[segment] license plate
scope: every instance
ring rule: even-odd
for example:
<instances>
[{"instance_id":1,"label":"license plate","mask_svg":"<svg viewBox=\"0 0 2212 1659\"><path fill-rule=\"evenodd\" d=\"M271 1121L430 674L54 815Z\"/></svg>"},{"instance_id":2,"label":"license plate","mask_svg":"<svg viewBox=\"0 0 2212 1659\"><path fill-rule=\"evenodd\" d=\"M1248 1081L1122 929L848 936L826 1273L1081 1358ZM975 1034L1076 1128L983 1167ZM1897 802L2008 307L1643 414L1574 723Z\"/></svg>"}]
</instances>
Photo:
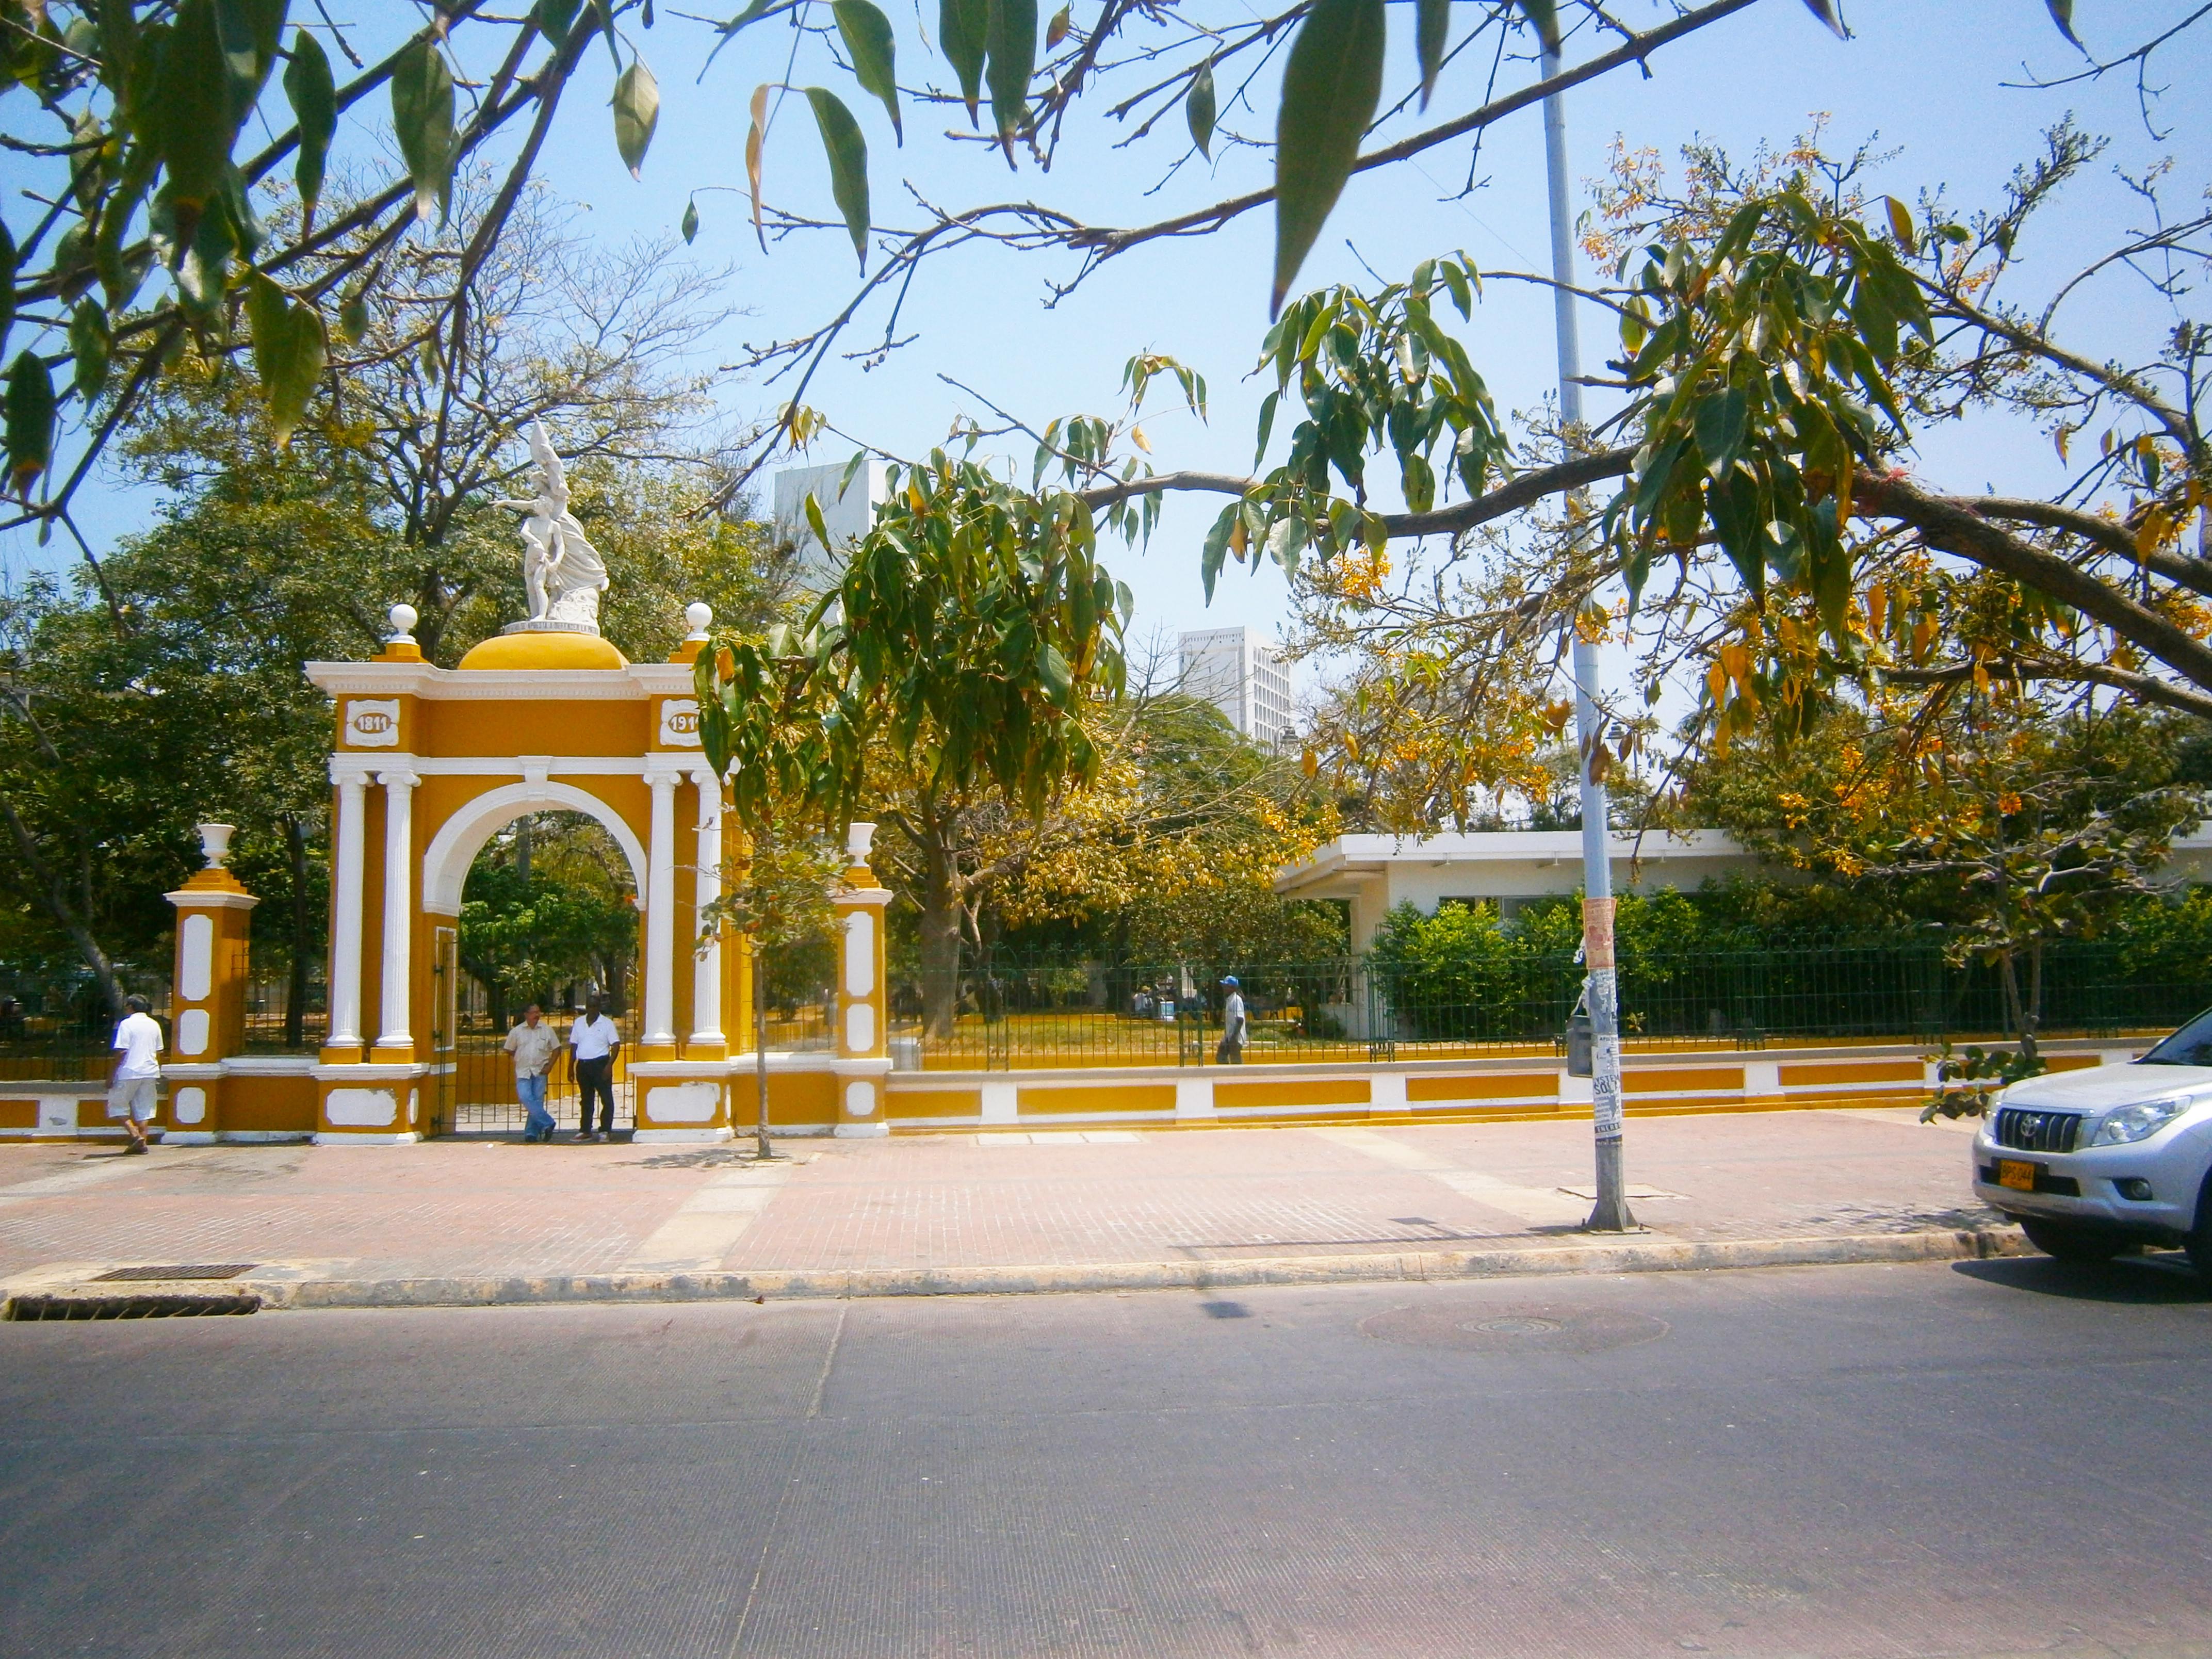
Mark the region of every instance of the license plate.
<instances>
[{"instance_id":1,"label":"license plate","mask_svg":"<svg viewBox=\"0 0 2212 1659\"><path fill-rule=\"evenodd\" d=\"M2002 1159L1997 1162L1997 1184L2005 1188L2027 1192L2034 1191L2039 1166L2030 1162Z\"/></svg>"}]
</instances>

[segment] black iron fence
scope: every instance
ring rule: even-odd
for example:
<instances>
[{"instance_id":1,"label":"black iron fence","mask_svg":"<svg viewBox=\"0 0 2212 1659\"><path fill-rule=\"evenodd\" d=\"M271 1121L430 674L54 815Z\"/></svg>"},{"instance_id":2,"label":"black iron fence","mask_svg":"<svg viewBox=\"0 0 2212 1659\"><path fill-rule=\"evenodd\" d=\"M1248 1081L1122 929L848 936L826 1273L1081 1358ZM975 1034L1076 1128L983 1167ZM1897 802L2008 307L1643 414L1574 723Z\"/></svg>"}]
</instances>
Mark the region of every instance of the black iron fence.
<instances>
[{"instance_id":1,"label":"black iron fence","mask_svg":"<svg viewBox=\"0 0 2212 1659\"><path fill-rule=\"evenodd\" d=\"M327 992L323 964L318 960L301 987L295 984L289 963L281 958L266 960L258 951L249 957L249 975L245 997L244 1047L249 1054L318 1053L328 1030Z\"/></svg>"},{"instance_id":2,"label":"black iron fence","mask_svg":"<svg viewBox=\"0 0 2212 1659\"><path fill-rule=\"evenodd\" d=\"M1293 963L1191 960L1148 964L992 953L963 963L956 984L934 988L913 981L895 988L894 1056L902 1066L955 1069L1212 1063L1220 1038L1225 975L1237 978L1249 1025L1244 1061L1413 1059L1470 1052L1559 1052L1584 974L1571 951L1524 951L1440 961L1391 959L1379 953ZM1619 980L1623 1035L1631 1048L1762 1047L1771 1042L1882 1039L1932 1043L1947 1036L2002 1041L2014 1038L1999 968L1981 959L1953 960L1940 939L1894 941L1814 939L1740 951L1644 951L1623 959ZM2045 947L2039 1032L2047 1036L2160 1031L2179 1024L2212 1002L2212 971L2190 979L2148 975L2132 968L2121 945L2063 940Z\"/></svg>"},{"instance_id":3,"label":"black iron fence","mask_svg":"<svg viewBox=\"0 0 2212 1659\"><path fill-rule=\"evenodd\" d=\"M105 1079L112 1060L112 1044L116 1019L99 984L88 971L0 966L0 1080L88 1081ZM115 964L116 978L125 992L147 995L167 1033L169 989L166 980L128 963Z\"/></svg>"},{"instance_id":4,"label":"black iron fence","mask_svg":"<svg viewBox=\"0 0 2212 1659\"><path fill-rule=\"evenodd\" d=\"M1291 963L1193 958L1152 963L996 952L966 960L949 987L893 975L891 1042L895 1063L907 1068L967 1069L1212 1063L1221 1035L1224 975L1237 976L1249 1024L1246 1061L1391 1060L1487 1052L1558 1053L1583 977L1571 952L1508 950L1486 955L1407 960L1379 952ZM1775 1041L2014 1039L1999 969L1980 959L1954 960L1939 937L1881 940L1814 939L1752 949L1628 952L1620 966L1623 1036L1632 1048L1760 1047ZM2173 1028L2212 1003L2212 964L2143 966L2124 940L2066 940L2045 949L2040 1030L2045 1037L2154 1032ZM0 969L0 1079L87 1080L105 1076L114 1021L90 975ZM771 952L769 1047L778 1050L830 1048L837 1016L834 952L817 944ZM313 1052L325 1024L319 974L295 1023L283 981L256 979L248 993L247 1050ZM152 975L126 968L125 985L149 995L166 1020L168 987ZM487 1014L463 996L462 1024L491 1031ZM484 1087L463 1092L497 1095L496 1062L483 1060ZM750 1046L750 1010L731 1047Z\"/></svg>"}]
</instances>

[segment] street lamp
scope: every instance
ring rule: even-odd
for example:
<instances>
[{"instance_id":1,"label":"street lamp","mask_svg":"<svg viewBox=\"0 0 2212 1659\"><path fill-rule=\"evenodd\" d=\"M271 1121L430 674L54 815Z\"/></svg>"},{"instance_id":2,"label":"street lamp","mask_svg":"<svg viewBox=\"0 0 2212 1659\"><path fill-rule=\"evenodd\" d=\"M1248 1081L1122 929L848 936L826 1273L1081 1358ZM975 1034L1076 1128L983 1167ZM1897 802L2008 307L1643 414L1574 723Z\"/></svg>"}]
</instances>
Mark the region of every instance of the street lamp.
<instances>
[{"instance_id":1,"label":"street lamp","mask_svg":"<svg viewBox=\"0 0 2212 1659\"><path fill-rule=\"evenodd\" d=\"M1604 787L1594 770L1601 733L1597 696L1597 649L1577 633L1572 649L1584 876L1583 921L1584 1000L1591 1031L1591 1073L1595 1149L1595 1204L1585 1226L1593 1231L1626 1231L1636 1224L1626 1206L1622 1172L1623 1124L1613 898L1610 882L1607 800ZM1576 276L1563 97L1556 91L1543 100L1560 414L1563 431L1583 424L1578 338L1572 289ZM1541 76L1550 81L1561 69L1556 44L1546 44L1541 60Z\"/></svg>"}]
</instances>

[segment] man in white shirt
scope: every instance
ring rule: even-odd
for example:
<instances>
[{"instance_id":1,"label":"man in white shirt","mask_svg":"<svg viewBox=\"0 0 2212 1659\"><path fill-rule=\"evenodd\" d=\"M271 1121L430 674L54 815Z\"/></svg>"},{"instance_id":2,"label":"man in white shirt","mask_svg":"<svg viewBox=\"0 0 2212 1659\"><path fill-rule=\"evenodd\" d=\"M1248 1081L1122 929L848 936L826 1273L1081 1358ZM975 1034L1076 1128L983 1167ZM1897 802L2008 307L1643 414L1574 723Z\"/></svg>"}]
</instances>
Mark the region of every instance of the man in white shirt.
<instances>
[{"instance_id":1,"label":"man in white shirt","mask_svg":"<svg viewBox=\"0 0 2212 1659\"><path fill-rule=\"evenodd\" d=\"M542 1023L542 1009L534 1003L526 1010L524 1021L510 1030L503 1046L514 1058L517 1097L526 1109L525 1143L550 1143L556 1124L545 1105L548 1076L562 1042L553 1027Z\"/></svg>"},{"instance_id":2,"label":"man in white shirt","mask_svg":"<svg viewBox=\"0 0 2212 1659\"><path fill-rule=\"evenodd\" d=\"M597 995L588 998L584 1018L574 1023L569 1032L580 1099L578 1142L587 1143L611 1138L614 1123L614 1106L611 1088L612 1065L620 1043L618 1026L604 1013L604 1000ZM602 1103L599 1133L592 1132L594 1096Z\"/></svg>"},{"instance_id":3,"label":"man in white shirt","mask_svg":"<svg viewBox=\"0 0 2212 1659\"><path fill-rule=\"evenodd\" d=\"M149 1147L145 1126L155 1110L164 1040L161 1026L150 1017L149 1001L135 994L125 999L126 1016L117 1025L112 1047L118 1056L111 1074L107 1107L108 1118L122 1120L131 1138L125 1153L144 1155Z\"/></svg>"}]
</instances>

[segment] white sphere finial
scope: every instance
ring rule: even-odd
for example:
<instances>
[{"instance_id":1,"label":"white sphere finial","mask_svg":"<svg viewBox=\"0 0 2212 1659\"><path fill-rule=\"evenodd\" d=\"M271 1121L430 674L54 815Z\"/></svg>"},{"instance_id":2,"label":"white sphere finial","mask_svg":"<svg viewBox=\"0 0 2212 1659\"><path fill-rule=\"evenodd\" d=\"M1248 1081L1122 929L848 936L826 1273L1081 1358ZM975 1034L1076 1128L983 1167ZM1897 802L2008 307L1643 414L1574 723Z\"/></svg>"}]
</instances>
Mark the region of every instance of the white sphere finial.
<instances>
[{"instance_id":1,"label":"white sphere finial","mask_svg":"<svg viewBox=\"0 0 2212 1659\"><path fill-rule=\"evenodd\" d=\"M236 827L228 823L202 823L196 825L208 868L221 869L226 865L229 844Z\"/></svg>"},{"instance_id":2,"label":"white sphere finial","mask_svg":"<svg viewBox=\"0 0 2212 1659\"><path fill-rule=\"evenodd\" d=\"M388 613L389 619L395 630L394 641L411 640L411 630L420 617L417 610L410 605L402 602L392 606Z\"/></svg>"},{"instance_id":3,"label":"white sphere finial","mask_svg":"<svg viewBox=\"0 0 2212 1659\"><path fill-rule=\"evenodd\" d=\"M694 640L703 639L714 618L714 611L711 606L702 602L694 602L685 608L685 619L690 631L688 637Z\"/></svg>"}]
</instances>

